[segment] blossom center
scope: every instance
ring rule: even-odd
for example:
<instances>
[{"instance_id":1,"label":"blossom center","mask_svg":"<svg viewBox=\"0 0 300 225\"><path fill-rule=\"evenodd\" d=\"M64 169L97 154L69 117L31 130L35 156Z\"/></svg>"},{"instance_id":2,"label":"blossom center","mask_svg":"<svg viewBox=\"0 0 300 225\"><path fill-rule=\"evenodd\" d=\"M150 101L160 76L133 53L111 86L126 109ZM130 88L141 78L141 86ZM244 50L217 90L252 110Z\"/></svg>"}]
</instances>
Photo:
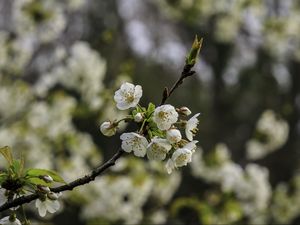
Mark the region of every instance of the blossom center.
<instances>
[{"instance_id":1,"label":"blossom center","mask_svg":"<svg viewBox=\"0 0 300 225\"><path fill-rule=\"evenodd\" d=\"M165 120L167 118L168 114L168 113L161 111L158 113L158 117L163 120Z\"/></svg>"},{"instance_id":2,"label":"blossom center","mask_svg":"<svg viewBox=\"0 0 300 225\"><path fill-rule=\"evenodd\" d=\"M176 160L177 163L179 163L183 162L187 160L187 155L183 154L182 154L178 156Z\"/></svg>"},{"instance_id":3,"label":"blossom center","mask_svg":"<svg viewBox=\"0 0 300 225\"><path fill-rule=\"evenodd\" d=\"M126 102L130 103L134 101L134 94L130 92L125 94L125 98Z\"/></svg>"}]
</instances>

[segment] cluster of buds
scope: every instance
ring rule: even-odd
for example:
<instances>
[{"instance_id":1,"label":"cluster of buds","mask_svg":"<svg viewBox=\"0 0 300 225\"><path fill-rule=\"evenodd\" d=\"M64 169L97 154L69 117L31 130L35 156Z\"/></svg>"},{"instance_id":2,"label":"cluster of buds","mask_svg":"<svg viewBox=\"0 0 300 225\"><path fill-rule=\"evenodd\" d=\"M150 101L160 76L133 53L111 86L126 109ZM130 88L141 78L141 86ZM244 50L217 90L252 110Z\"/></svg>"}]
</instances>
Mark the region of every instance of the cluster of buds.
<instances>
[{"instance_id":1,"label":"cluster of buds","mask_svg":"<svg viewBox=\"0 0 300 225\"><path fill-rule=\"evenodd\" d=\"M199 113L196 114L189 119L186 118L191 115L191 111L186 107L176 108L170 104L166 104L156 107L153 103L149 103L147 108L140 106L139 101L142 96L142 87L139 85L134 85L127 82L121 85L120 89L115 92L114 98L117 109L124 110L134 108L128 116L120 120L102 122L100 129L104 135L109 136L116 134L118 128L118 124L122 121L134 121L138 126L138 130L134 132L130 132L121 134L120 138L122 142L121 146L124 151L129 153L131 152L138 157L143 157L147 155L148 159L162 161L167 159L166 168L168 173L171 173L173 169L187 165L190 161L191 163L192 155L196 148L196 143L193 139L197 132L198 119ZM183 136L180 130L184 130L185 138Z\"/></svg>"},{"instance_id":2,"label":"cluster of buds","mask_svg":"<svg viewBox=\"0 0 300 225\"><path fill-rule=\"evenodd\" d=\"M41 185L37 185L37 193L39 194L39 198L36 200L35 205L38 210L40 216L43 217L46 215L47 211L50 213L54 213L55 212L60 208L60 204L58 200L59 196L60 198L61 193L56 193L52 192L48 186ZM51 176L47 175L44 175L39 177L47 183L51 183L53 182L53 178Z\"/></svg>"}]
</instances>

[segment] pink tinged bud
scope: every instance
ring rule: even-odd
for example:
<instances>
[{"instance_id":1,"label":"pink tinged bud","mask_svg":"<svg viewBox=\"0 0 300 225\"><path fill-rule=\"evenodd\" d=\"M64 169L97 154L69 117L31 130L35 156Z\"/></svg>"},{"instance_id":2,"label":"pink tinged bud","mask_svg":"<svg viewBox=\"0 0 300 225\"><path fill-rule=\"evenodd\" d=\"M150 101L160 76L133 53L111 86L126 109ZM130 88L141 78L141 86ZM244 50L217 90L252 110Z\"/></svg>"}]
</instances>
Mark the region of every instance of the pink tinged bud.
<instances>
[{"instance_id":1,"label":"pink tinged bud","mask_svg":"<svg viewBox=\"0 0 300 225\"><path fill-rule=\"evenodd\" d=\"M115 134L117 130L117 125L109 121L105 121L107 122L103 122L100 127L100 131L101 131L103 135L107 136L111 136L115 135Z\"/></svg>"},{"instance_id":2,"label":"pink tinged bud","mask_svg":"<svg viewBox=\"0 0 300 225\"><path fill-rule=\"evenodd\" d=\"M179 130L177 129L171 128L173 129L169 129L166 133L166 137L168 141L172 144L179 142L182 138L182 136Z\"/></svg>"},{"instance_id":3,"label":"pink tinged bud","mask_svg":"<svg viewBox=\"0 0 300 225\"><path fill-rule=\"evenodd\" d=\"M134 117L134 121L140 123L138 122L142 122L144 118L142 114L143 113L137 113Z\"/></svg>"}]
</instances>

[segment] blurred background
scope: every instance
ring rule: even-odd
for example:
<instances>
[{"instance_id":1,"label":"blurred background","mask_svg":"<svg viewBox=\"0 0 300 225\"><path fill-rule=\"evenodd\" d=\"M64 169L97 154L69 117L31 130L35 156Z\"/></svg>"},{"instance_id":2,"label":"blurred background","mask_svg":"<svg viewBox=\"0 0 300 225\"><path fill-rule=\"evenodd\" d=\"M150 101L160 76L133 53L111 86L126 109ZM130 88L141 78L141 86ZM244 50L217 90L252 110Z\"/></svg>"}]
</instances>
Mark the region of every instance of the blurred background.
<instances>
[{"instance_id":1,"label":"blurred background","mask_svg":"<svg viewBox=\"0 0 300 225\"><path fill-rule=\"evenodd\" d=\"M151 101L159 104L163 88L172 84L180 74L184 64L185 56L196 34L205 39L195 70L197 75L186 80L168 102L178 107L187 105L194 113L201 112L198 137L199 146L189 166L167 175L163 163L150 161L126 155L111 170L91 184L83 186L63 195L61 202L63 207L55 214L40 219L33 202L26 208L32 221L38 224L76 224L80 225L109 224L300 224L300 218L300 2L296 0L122 0L99 1L66 0L0 0L0 146L10 145L17 157L24 153L27 167L55 169L68 181L72 181L111 157L120 145L119 136L106 138L99 132L99 124L108 119L122 118L126 113L116 110L113 100L114 91L126 80L143 86L142 105ZM4 159L0 163L3 169Z\"/></svg>"}]
</instances>

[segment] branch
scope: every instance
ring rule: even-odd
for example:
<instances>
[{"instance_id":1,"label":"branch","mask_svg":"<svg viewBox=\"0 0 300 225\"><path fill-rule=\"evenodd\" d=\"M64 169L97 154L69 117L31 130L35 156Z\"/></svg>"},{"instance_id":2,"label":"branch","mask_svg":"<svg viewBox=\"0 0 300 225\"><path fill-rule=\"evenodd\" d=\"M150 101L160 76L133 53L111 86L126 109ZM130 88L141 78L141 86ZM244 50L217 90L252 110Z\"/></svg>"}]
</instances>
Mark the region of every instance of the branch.
<instances>
[{"instance_id":1,"label":"branch","mask_svg":"<svg viewBox=\"0 0 300 225\"><path fill-rule=\"evenodd\" d=\"M120 148L112 157L111 159L110 159L102 165L91 171L91 173L75 180L67 184L53 188L51 188L51 191L56 193L60 192L73 190L75 188L79 186L84 185L94 180L95 180L96 177L100 175L113 165L115 165L117 159L118 159L123 155L124 151ZM25 196L20 197L8 202L7 202L0 206L0 212L9 209L13 207L20 206L26 203L28 203L38 198L40 196L39 195L35 193L36 194L32 194Z\"/></svg>"},{"instance_id":2,"label":"branch","mask_svg":"<svg viewBox=\"0 0 300 225\"><path fill-rule=\"evenodd\" d=\"M172 87L170 91L169 91L167 87L165 87L162 98L160 105L163 105L166 101L177 88L183 83L184 79L195 74L195 71L191 70L193 66L194 65L186 64L185 65L182 72L180 77L179 78Z\"/></svg>"}]
</instances>

